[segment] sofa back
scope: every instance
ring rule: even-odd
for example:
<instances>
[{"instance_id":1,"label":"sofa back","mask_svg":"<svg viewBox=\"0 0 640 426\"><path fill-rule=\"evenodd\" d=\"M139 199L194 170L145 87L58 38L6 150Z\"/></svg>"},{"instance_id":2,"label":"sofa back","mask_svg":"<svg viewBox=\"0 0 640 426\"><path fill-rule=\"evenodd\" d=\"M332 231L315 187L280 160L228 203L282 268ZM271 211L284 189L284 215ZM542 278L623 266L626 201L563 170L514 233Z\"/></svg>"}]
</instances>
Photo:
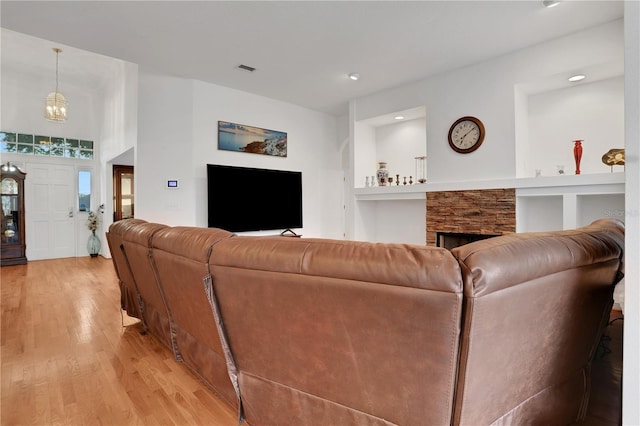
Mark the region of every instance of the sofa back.
<instances>
[{"instance_id":1,"label":"sofa back","mask_svg":"<svg viewBox=\"0 0 640 426\"><path fill-rule=\"evenodd\" d=\"M155 234L152 241L153 249L153 262L157 270L160 284L166 298L177 358L182 361L211 388L232 406L238 407L237 396L228 375L226 361L210 303L204 290L204 281L209 275L209 257L212 247L234 235L224 230L189 227L175 227L162 229Z\"/></svg>"},{"instance_id":2,"label":"sofa back","mask_svg":"<svg viewBox=\"0 0 640 426\"><path fill-rule=\"evenodd\" d=\"M138 293L125 256L122 245L122 237L126 229L133 225L146 222L140 219L127 219L112 223L109 228L108 232L105 233L115 270L118 278L121 295L121 309L125 310L129 316L141 319L142 317L139 304Z\"/></svg>"},{"instance_id":3,"label":"sofa back","mask_svg":"<svg viewBox=\"0 0 640 426\"><path fill-rule=\"evenodd\" d=\"M509 235L470 244L451 250L460 262L464 284L465 303L459 374L455 405L454 424L466 425L541 424L570 424L582 419L586 412L589 393L589 369L604 326L609 319L614 285L620 277L621 260L624 246L624 228L621 222L614 220L600 220L587 227L569 231Z\"/></svg>"},{"instance_id":4,"label":"sofa back","mask_svg":"<svg viewBox=\"0 0 640 426\"><path fill-rule=\"evenodd\" d=\"M165 345L172 348L168 314L164 297L157 281L156 273L150 260L151 250L151 241L154 235L161 230L168 227L165 225L154 223L139 223L127 227L123 234L123 247L131 272L142 301L142 319L145 327L155 335Z\"/></svg>"},{"instance_id":5,"label":"sofa back","mask_svg":"<svg viewBox=\"0 0 640 426\"><path fill-rule=\"evenodd\" d=\"M142 316L154 334L171 342L175 355L252 424L341 425L386 425L569 424L583 418L589 394L590 366L611 308L613 287L621 276L625 225L613 219L597 221L587 227L569 231L507 235L469 244L450 251L434 247L279 237L239 237L218 229L175 227L146 223L130 224L122 229L122 243L133 281L142 299Z\"/></svg>"},{"instance_id":6,"label":"sofa back","mask_svg":"<svg viewBox=\"0 0 640 426\"><path fill-rule=\"evenodd\" d=\"M415 424L446 425L450 423L456 378L462 304L462 281L458 263L447 250L431 247L278 237L236 237L220 241L214 246L209 260L216 297L238 379L244 414L249 424L337 425L342 424Z\"/></svg>"}]
</instances>

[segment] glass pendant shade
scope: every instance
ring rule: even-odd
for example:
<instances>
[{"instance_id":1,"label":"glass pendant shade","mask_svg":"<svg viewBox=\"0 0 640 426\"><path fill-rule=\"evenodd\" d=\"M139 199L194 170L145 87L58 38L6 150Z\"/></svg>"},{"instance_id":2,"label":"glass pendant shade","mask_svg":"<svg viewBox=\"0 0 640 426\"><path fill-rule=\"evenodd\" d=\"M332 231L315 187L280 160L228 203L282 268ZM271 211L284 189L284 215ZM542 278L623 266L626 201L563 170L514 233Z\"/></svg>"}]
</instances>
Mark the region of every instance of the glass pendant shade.
<instances>
[{"instance_id":1,"label":"glass pendant shade","mask_svg":"<svg viewBox=\"0 0 640 426\"><path fill-rule=\"evenodd\" d=\"M45 119L52 121L65 121L67 117L67 102L64 96L60 93L56 91L57 92L52 92L46 97L45 108Z\"/></svg>"},{"instance_id":2,"label":"glass pendant shade","mask_svg":"<svg viewBox=\"0 0 640 426\"><path fill-rule=\"evenodd\" d=\"M59 122L65 121L67 117L67 102L65 98L58 90L58 60L59 54L62 50L58 48L53 48L53 50L56 54L56 82L55 91L48 94L45 100L45 118L50 121Z\"/></svg>"}]
</instances>

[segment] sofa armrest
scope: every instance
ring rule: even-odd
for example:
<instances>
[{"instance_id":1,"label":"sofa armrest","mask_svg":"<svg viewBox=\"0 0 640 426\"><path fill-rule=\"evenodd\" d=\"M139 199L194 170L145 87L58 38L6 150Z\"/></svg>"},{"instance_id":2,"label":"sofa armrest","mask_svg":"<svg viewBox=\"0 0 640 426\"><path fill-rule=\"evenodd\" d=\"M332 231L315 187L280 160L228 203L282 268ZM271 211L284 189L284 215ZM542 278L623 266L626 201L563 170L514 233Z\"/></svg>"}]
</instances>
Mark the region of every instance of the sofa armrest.
<instances>
[{"instance_id":1,"label":"sofa armrest","mask_svg":"<svg viewBox=\"0 0 640 426\"><path fill-rule=\"evenodd\" d=\"M601 219L588 226L574 230L547 232L512 234L471 243L452 250L453 255L458 259L465 273L465 297L478 297L538 278L571 269L601 263L621 261L624 247L624 224L616 219ZM619 269L614 284L622 277L622 264Z\"/></svg>"}]
</instances>

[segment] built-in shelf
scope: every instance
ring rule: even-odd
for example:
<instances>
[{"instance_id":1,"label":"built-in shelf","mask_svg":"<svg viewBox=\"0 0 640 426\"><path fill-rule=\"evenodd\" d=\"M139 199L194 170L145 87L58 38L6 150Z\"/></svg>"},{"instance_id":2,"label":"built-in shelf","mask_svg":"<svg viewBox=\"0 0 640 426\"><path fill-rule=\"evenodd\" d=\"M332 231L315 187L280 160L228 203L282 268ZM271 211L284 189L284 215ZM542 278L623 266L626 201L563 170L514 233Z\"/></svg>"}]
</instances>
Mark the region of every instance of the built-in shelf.
<instances>
[{"instance_id":1,"label":"built-in shelf","mask_svg":"<svg viewBox=\"0 0 640 426\"><path fill-rule=\"evenodd\" d=\"M623 172L577 175L541 176L534 178L520 178L457 182L430 182L423 184L358 188L353 189L356 201L410 200L419 200L426 199L426 192L487 189L508 188L515 188L517 197L560 195L567 193L580 194L624 194L624 188L625 176Z\"/></svg>"}]
</instances>

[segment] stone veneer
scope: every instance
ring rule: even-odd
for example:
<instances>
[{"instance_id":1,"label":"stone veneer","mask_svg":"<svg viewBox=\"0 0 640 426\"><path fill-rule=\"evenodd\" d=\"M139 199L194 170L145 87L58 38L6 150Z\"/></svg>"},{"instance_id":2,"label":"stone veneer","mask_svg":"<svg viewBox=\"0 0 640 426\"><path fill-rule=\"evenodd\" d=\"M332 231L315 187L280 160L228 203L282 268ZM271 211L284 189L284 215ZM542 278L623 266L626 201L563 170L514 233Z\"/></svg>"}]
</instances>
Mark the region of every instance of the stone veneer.
<instances>
[{"instance_id":1,"label":"stone veneer","mask_svg":"<svg viewBox=\"0 0 640 426\"><path fill-rule=\"evenodd\" d=\"M436 232L443 232L499 235L516 232L516 197L514 188L506 189L470 190L431 192L427 192L426 209L426 245L436 246Z\"/></svg>"}]
</instances>

